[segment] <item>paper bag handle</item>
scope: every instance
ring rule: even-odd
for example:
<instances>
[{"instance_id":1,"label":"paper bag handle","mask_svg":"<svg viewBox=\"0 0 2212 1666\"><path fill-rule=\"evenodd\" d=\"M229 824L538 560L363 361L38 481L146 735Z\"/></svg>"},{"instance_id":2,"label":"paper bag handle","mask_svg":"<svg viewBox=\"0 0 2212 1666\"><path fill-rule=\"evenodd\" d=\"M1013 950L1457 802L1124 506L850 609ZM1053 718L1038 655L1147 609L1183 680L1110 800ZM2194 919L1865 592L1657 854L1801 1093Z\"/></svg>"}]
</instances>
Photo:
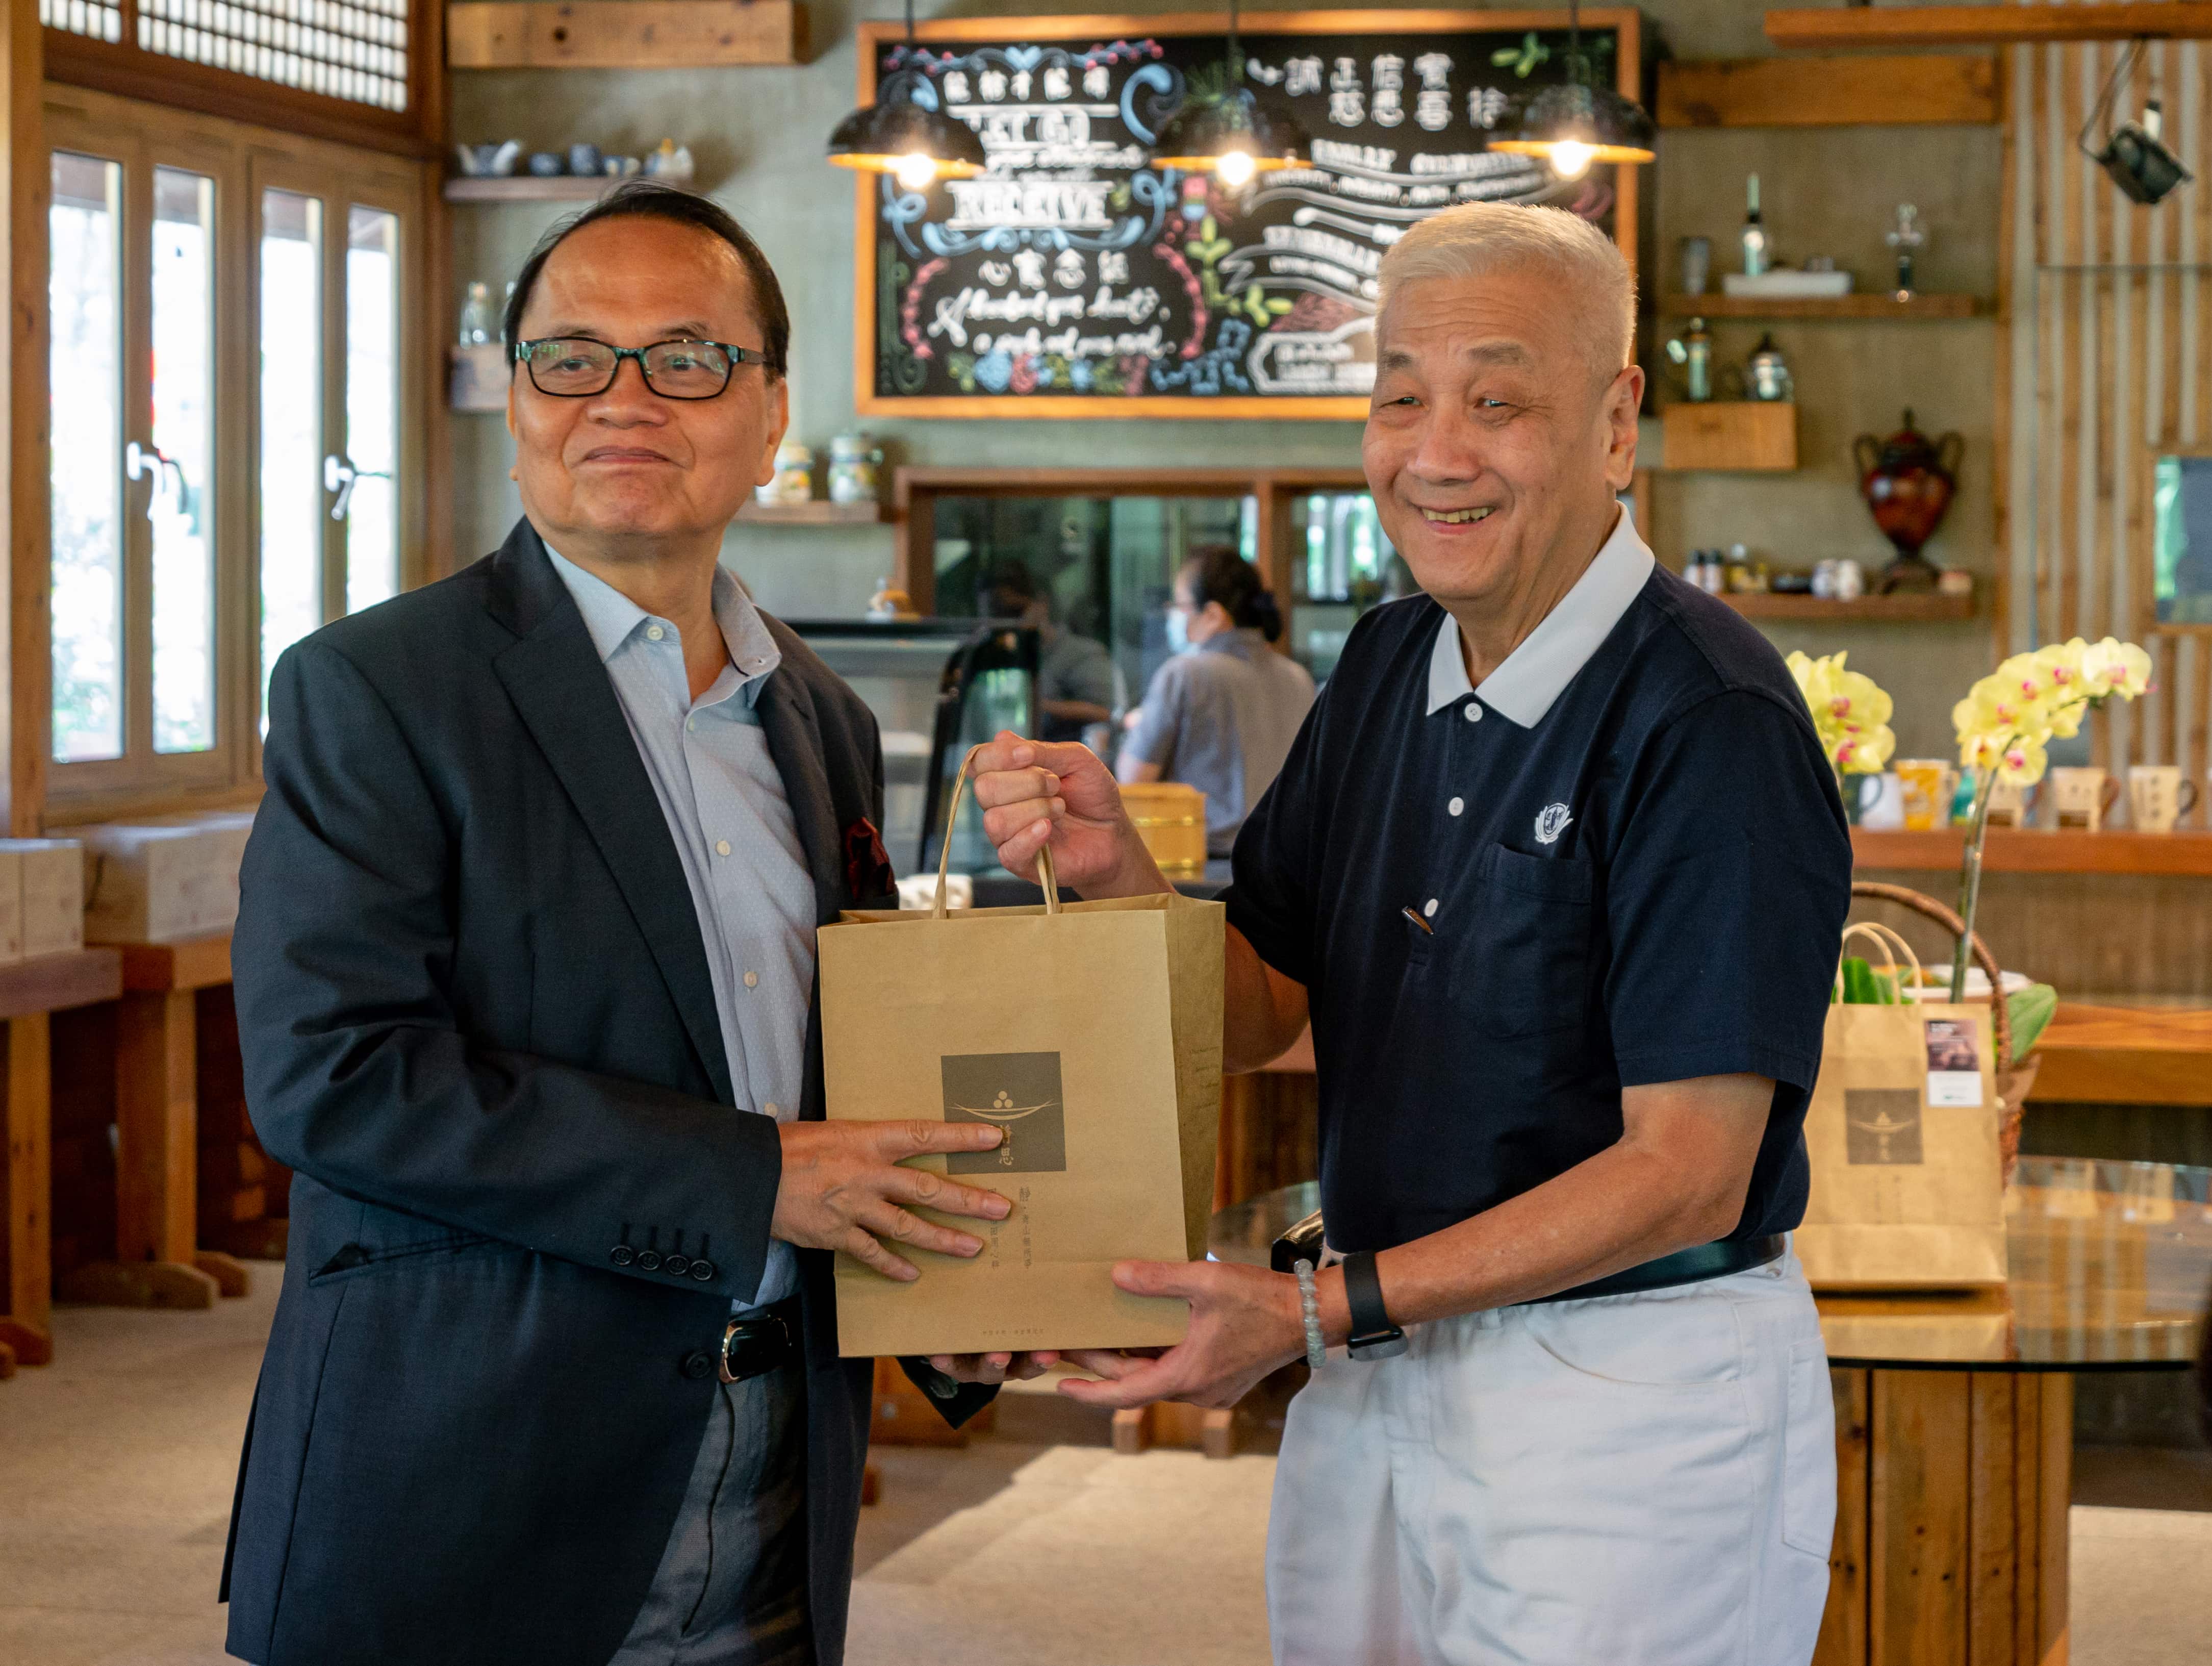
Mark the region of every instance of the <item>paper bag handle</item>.
<instances>
[{"instance_id":1,"label":"paper bag handle","mask_svg":"<svg viewBox=\"0 0 2212 1666\"><path fill-rule=\"evenodd\" d=\"M1860 921L1847 926L1842 934L1842 945L1847 949L1853 937L1863 933L1871 938L1886 955L1887 970L1894 983L1898 981L1898 952L1900 949L1913 969L1913 988L1921 987L1923 977L1922 966L1909 943L1895 930L1877 921ZM1842 957L1840 952L1834 987L1839 999L1842 988ZM1904 986L1899 983L1900 995L1907 1005L1914 998L1905 994Z\"/></svg>"},{"instance_id":2,"label":"paper bag handle","mask_svg":"<svg viewBox=\"0 0 2212 1666\"><path fill-rule=\"evenodd\" d=\"M983 746L981 743L967 751L957 775L943 837L932 918L941 921L948 917L947 887L950 852L962 797L972 763ZM1052 854L1048 845L1040 849L1037 855L1037 872L1048 915L1056 915L1061 909Z\"/></svg>"}]
</instances>

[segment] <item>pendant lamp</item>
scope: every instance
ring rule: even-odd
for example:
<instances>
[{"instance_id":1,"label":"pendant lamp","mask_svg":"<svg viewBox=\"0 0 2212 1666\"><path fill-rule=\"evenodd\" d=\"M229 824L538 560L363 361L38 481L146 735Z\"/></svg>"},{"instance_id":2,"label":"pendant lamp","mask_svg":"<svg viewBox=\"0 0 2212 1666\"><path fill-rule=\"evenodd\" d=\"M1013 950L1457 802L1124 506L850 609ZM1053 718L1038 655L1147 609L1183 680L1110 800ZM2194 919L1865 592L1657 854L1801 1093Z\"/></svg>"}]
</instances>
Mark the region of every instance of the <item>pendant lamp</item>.
<instances>
[{"instance_id":1,"label":"pendant lamp","mask_svg":"<svg viewBox=\"0 0 2212 1666\"><path fill-rule=\"evenodd\" d=\"M1241 190L1257 173L1303 166L1307 138L1284 100L1270 97L1266 102L1245 84L1237 25L1237 0L1231 0L1223 88L1219 94L1188 94L1176 112L1163 125L1152 146L1152 165L1191 172L1213 172L1226 187Z\"/></svg>"},{"instance_id":2,"label":"pendant lamp","mask_svg":"<svg viewBox=\"0 0 2212 1666\"><path fill-rule=\"evenodd\" d=\"M969 178L984 172L988 158L975 131L942 109L928 75L912 62L915 44L914 0L906 0L905 20L908 64L887 75L878 85L874 102L848 115L833 131L827 149L831 164L865 172L891 173L908 190L921 191L939 178Z\"/></svg>"},{"instance_id":3,"label":"pendant lamp","mask_svg":"<svg viewBox=\"0 0 2212 1666\"><path fill-rule=\"evenodd\" d=\"M1571 0L1571 36L1565 83L1544 88L1524 103L1516 131L1509 137L1491 139L1488 150L1543 157L1559 178L1571 180L1582 177L1594 162L1649 163L1655 159L1655 125L1640 106L1594 80L1590 63L1580 46L1578 0Z\"/></svg>"}]
</instances>

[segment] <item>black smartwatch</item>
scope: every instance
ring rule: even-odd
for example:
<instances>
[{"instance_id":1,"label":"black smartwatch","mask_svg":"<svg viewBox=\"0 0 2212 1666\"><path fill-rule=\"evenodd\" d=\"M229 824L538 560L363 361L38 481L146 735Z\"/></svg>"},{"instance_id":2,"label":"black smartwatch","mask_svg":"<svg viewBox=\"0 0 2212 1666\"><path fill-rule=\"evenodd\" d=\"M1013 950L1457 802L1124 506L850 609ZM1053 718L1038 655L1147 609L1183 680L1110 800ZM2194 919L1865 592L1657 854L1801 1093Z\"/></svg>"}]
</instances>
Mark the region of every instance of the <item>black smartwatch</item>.
<instances>
[{"instance_id":1,"label":"black smartwatch","mask_svg":"<svg viewBox=\"0 0 2212 1666\"><path fill-rule=\"evenodd\" d=\"M1387 1313L1372 1252L1358 1252L1344 1256L1341 1265L1351 1325L1347 1350L1352 1359L1371 1363L1407 1353L1409 1345L1402 1329L1392 1323Z\"/></svg>"}]
</instances>

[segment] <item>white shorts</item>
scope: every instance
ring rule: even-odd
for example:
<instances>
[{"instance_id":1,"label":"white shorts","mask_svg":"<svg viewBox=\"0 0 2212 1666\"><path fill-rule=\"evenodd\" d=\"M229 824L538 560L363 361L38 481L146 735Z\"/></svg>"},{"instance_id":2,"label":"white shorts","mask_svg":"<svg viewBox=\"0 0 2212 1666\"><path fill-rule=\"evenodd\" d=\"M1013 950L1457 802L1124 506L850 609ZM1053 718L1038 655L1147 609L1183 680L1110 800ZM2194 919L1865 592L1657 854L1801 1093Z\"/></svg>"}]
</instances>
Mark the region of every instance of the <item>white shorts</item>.
<instances>
[{"instance_id":1,"label":"white shorts","mask_svg":"<svg viewBox=\"0 0 2212 1666\"><path fill-rule=\"evenodd\" d=\"M1829 1374L1810 1292L1793 1254L1764 1267L1662 1292L1491 1310L1411 1328L1407 1355L1369 1365L1334 1353L1291 1403L1278 1466L1267 1550L1267 1595L1274 1658L1285 1666L1804 1666L1814 1646L1826 1593L1837 1484Z\"/></svg>"}]
</instances>

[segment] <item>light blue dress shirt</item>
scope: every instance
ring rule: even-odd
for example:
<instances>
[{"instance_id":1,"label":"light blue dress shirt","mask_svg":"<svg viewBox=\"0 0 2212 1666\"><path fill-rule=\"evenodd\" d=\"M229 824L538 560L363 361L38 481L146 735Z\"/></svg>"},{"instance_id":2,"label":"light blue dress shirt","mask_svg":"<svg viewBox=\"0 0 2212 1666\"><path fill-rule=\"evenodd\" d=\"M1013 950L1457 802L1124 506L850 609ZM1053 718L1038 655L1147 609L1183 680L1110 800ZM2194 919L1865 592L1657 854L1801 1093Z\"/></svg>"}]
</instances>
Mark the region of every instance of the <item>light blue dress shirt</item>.
<instances>
[{"instance_id":1,"label":"light blue dress shirt","mask_svg":"<svg viewBox=\"0 0 2212 1666\"><path fill-rule=\"evenodd\" d=\"M716 568L712 605L731 660L697 702L691 701L678 629L549 548L548 554L579 609L607 672L682 862L697 915L737 1106L787 1122L798 1116L814 967L815 889L786 791L754 705L781 655L758 611L728 570ZM790 1245L773 1239L754 1306L781 1300L796 1290L796 1262Z\"/></svg>"}]
</instances>

